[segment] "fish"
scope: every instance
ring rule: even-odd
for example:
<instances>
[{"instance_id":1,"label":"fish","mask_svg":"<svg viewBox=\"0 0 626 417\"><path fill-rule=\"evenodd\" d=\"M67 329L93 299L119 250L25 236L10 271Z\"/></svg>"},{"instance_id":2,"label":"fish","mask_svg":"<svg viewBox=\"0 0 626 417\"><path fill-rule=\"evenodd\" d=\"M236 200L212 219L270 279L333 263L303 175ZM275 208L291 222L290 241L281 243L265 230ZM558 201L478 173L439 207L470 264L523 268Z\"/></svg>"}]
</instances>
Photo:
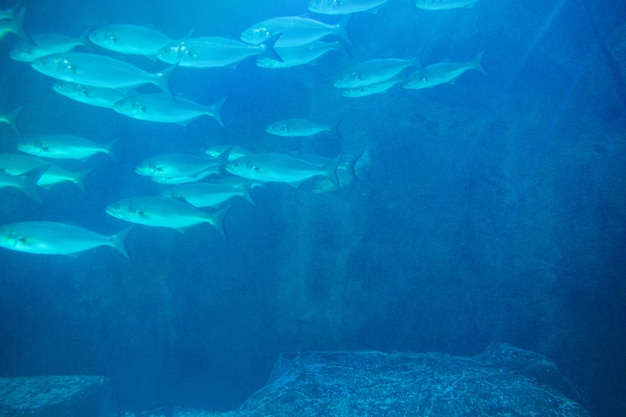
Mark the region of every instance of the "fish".
<instances>
[{"instance_id":1,"label":"fish","mask_svg":"<svg viewBox=\"0 0 626 417\"><path fill-rule=\"evenodd\" d=\"M168 185L178 185L183 184L194 183L202 180L212 175L220 175L222 172L220 167L216 167L214 168L210 168L206 170L192 176L186 176L164 177L156 176L150 177L151 181L161 184Z\"/></svg>"},{"instance_id":2,"label":"fish","mask_svg":"<svg viewBox=\"0 0 626 417\"><path fill-rule=\"evenodd\" d=\"M78 38L55 34L38 34L32 36L33 43L27 40L23 40L17 43L10 51L10 55L13 60L24 62L32 62L37 59L47 55L64 53L81 46L85 46L86 42L85 34Z\"/></svg>"},{"instance_id":3,"label":"fish","mask_svg":"<svg viewBox=\"0 0 626 417\"><path fill-rule=\"evenodd\" d=\"M10 175L20 175L37 168L51 166L50 162L30 155L2 153L0 156L0 169Z\"/></svg>"},{"instance_id":4,"label":"fish","mask_svg":"<svg viewBox=\"0 0 626 417\"><path fill-rule=\"evenodd\" d=\"M298 16L286 16L273 18L254 24L242 32L240 39L244 42L251 44L258 45L270 40L273 36L280 35L274 46L275 48L282 48L307 45L330 35L335 36L350 44L351 42L346 29L350 19L349 17L336 24L329 24L310 18ZM279 53L280 57L284 59L286 58Z\"/></svg>"},{"instance_id":5,"label":"fish","mask_svg":"<svg viewBox=\"0 0 626 417\"><path fill-rule=\"evenodd\" d=\"M85 177L91 173L93 169L89 169L76 172L70 172L47 161L30 155L20 154L0 154L0 169L11 175L21 175L38 168L47 167L43 172L37 182L37 185L44 188L49 188L57 184L65 182L70 182L76 185L83 192L87 193L84 183Z\"/></svg>"},{"instance_id":6,"label":"fish","mask_svg":"<svg viewBox=\"0 0 626 417\"><path fill-rule=\"evenodd\" d=\"M334 81L333 86L340 88L356 88L388 81L395 77L408 68L415 67L421 67L417 59L400 59L388 58L386 59L376 59L365 61L348 68Z\"/></svg>"},{"instance_id":7,"label":"fish","mask_svg":"<svg viewBox=\"0 0 626 417\"><path fill-rule=\"evenodd\" d=\"M372 144L368 142L362 152L356 155L345 155L338 167L337 174L340 185L342 189L350 185L355 179L360 178L369 168L372 163ZM338 189L326 178L322 177L311 185L311 192L316 193L323 193L335 191Z\"/></svg>"},{"instance_id":8,"label":"fish","mask_svg":"<svg viewBox=\"0 0 626 417\"><path fill-rule=\"evenodd\" d=\"M62 95L78 102L98 107L113 109L113 105L117 102L128 96L127 92L122 91L109 88L89 86L63 81L58 81L53 86L53 90Z\"/></svg>"},{"instance_id":9,"label":"fish","mask_svg":"<svg viewBox=\"0 0 626 417\"><path fill-rule=\"evenodd\" d=\"M285 119L273 123L267 126L266 131L273 135L284 137L302 137L311 136L328 131L332 132L337 130L329 125L315 122L305 119Z\"/></svg>"},{"instance_id":10,"label":"fish","mask_svg":"<svg viewBox=\"0 0 626 417\"><path fill-rule=\"evenodd\" d=\"M342 15L356 13L365 11L375 13L390 0L311 0L308 6L308 10L315 13L331 15Z\"/></svg>"},{"instance_id":11,"label":"fish","mask_svg":"<svg viewBox=\"0 0 626 417\"><path fill-rule=\"evenodd\" d=\"M129 222L154 227L172 228L181 231L199 224L208 223L223 236L225 236L223 221L229 210L230 206L211 212L202 211L186 203L170 198L159 196L141 196L124 199L113 203L107 206L106 213L114 217Z\"/></svg>"},{"instance_id":12,"label":"fish","mask_svg":"<svg viewBox=\"0 0 626 417\"><path fill-rule=\"evenodd\" d=\"M55 165L50 165L37 182L37 185L43 188L50 188L58 184L68 182L73 184L84 193L88 194L85 184L85 178L94 171L92 169L88 169L74 172L68 171Z\"/></svg>"},{"instance_id":13,"label":"fish","mask_svg":"<svg viewBox=\"0 0 626 417\"><path fill-rule=\"evenodd\" d=\"M174 39L167 36L159 31L136 25L124 24L111 24L96 29L89 33L89 40L94 44L102 48L115 52L127 55L139 55L151 57L156 57L157 52L162 48L175 41Z\"/></svg>"},{"instance_id":14,"label":"fish","mask_svg":"<svg viewBox=\"0 0 626 417\"><path fill-rule=\"evenodd\" d=\"M19 130L18 130L16 121L21 112L23 108L22 105L14 110L8 113L0 113L0 123L4 123L8 125L12 128L15 133L20 134Z\"/></svg>"},{"instance_id":15,"label":"fish","mask_svg":"<svg viewBox=\"0 0 626 417\"><path fill-rule=\"evenodd\" d=\"M0 20L0 41L6 36L12 33L23 39L35 44L31 37L27 34L23 28L23 24L25 12L26 8L21 8L11 17ZM10 17L12 12L5 11L4 14Z\"/></svg>"},{"instance_id":16,"label":"fish","mask_svg":"<svg viewBox=\"0 0 626 417\"><path fill-rule=\"evenodd\" d=\"M17 188L40 204L42 201L37 188L37 184L40 178L49 167L40 167L24 173L16 175L11 175L0 169L0 189L5 188Z\"/></svg>"},{"instance_id":17,"label":"fish","mask_svg":"<svg viewBox=\"0 0 626 417\"><path fill-rule=\"evenodd\" d=\"M275 35L265 42L258 45L253 45L232 39L221 37L212 37L190 38L183 41L172 44L159 50L156 57L161 61L172 64L176 64L182 67L204 68L217 67L228 67L232 68L238 63L249 57L260 55L265 56L280 61L283 59L274 51L273 46L281 35Z\"/></svg>"},{"instance_id":18,"label":"fish","mask_svg":"<svg viewBox=\"0 0 626 417\"><path fill-rule=\"evenodd\" d=\"M207 116L215 120L220 126L224 127L221 115L221 108L226 98L224 98L209 106L205 106L183 97L177 97L175 101L171 96L165 94L153 93L151 94L141 94L131 95L120 100L113 105L113 110L119 113L135 119L146 121L168 123L174 123L185 126L191 121L203 116Z\"/></svg>"},{"instance_id":19,"label":"fish","mask_svg":"<svg viewBox=\"0 0 626 417\"><path fill-rule=\"evenodd\" d=\"M171 96L173 96L169 82L171 76L175 68L174 66L162 72L152 73L145 71L125 62L107 56L83 52L69 52L61 54L53 54L36 59L30 64L34 69L48 76L58 80L91 86L123 90L127 90L148 84L152 84Z\"/></svg>"},{"instance_id":20,"label":"fish","mask_svg":"<svg viewBox=\"0 0 626 417\"><path fill-rule=\"evenodd\" d=\"M275 50L281 57L283 61L279 61L266 57L259 57L256 61L256 65L263 68L275 69L284 68L290 68L296 66L308 64L313 62L320 58L327 53L333 51L338 51L345 52L345 48L341 42L328 42L316 41L312 43L300 46L276 47Z\"/></svg>"},{"instance_id":21,"label":"fish","mask_svg":"<svg viewBox=\"0 0 626 417\"><path fill-rule=\"evenodd\" d=\"M17 147L21 151L34 156L56 159L66 159L85 160L99 153L103 153L108 155L115 159L113 153L113 148L117 140L113 140L107 144L103 145L98 144L78 136L70 134L44 134L21 139L18 143Z\"/></svg>"},{"instance_id":22,"label":"fish","mask_svg":"<svg viewBox=\"0 0 626 417\"><path fill-rule=\"evenodd\" d=\"M125 257L129 258L124 242L131 228L126 229L118 233L109 236L100 234L84 228L59 222L37 221L27 221L0 226L0 247L16 251L38 254L53 255L74 255L101 246L110 246Z\"/></svg>"},{"instance_id":23,"label":"fish","mask_svg":"<svg viewBox=\"0 0 626 417\"><path fill-rule=\"evenodd\" d=\"M360 87L344 89L342 92L342 96L352 98L363 97L387 92L389 90L397 84L401 82L405 78L399 79L395 77L390 80L377 83L373 84L365 85Z\"/></svg>"},{"instance_id":24,"label":"fish","mask_svg":"<svg viewBox=\"0 0 626 417\"><path fill-rule=\"evenodd\" d=\"M194 177L206 171L211 171L220 168L224 163L221 156L216 158L212 158L207 155L199 155L187 153L171 153L167 154L157 155L144 160L137 165L135 172L143 176L167 178L184 177Z\"/></svg>"},{"instance_id":25,"label":"fish","mask_svg":"<svg viewBox=\"0 0 626 417\"><path fill-rule=\"evenodd\" d=\"M224 185L229 187L238 188L245 187L249 184L251 189L262 187L266 185L264 182L251 180L241 177L233 175L228 175L226 176L220 176L212 178L206 181L209 183Z\"/></svg>"},{"instance_id":26,"label":"fish","mask_svg":"<svg viewBox=\"0 0 626 417\"><path fill-rule=\"evenodd\" d=\"M179 185L164 191L161 195L165 197L183 200L195 207L200 208L210 207L217 208L237 197L241 197L246 200L254 204L250 194L250 189L252 181L248 181L241 186L236 187L223 184L206 182L199 182Z\"/></svg>"},{"instance_id":27,"label":"fish","mask_svg":"<svg viewBox=\"0 0 626 417\"><path fill-rule=\"evenodd\" d=\"M224 154L228 155L227 156L227 160L232 160L254 153L239 146L221 145L214 145L205 149L204 153L210 157L217 158Z\"/></svg>"},{"instance_id":28,"label":"fish","mask_svg":"<svg viewBox=\"0 0 626 417\"><path fill-rule=\"evenodd\" d=\"M476 70L486 75L481 63L484 51L482 51L471 62L454 62L446 61L426 66L422 72L418 71L410 75L402 86L407 89L419 89L430 88L439 85L449 83L454 83L456 79L469 70Z\"/></svg>"},{"instance_id":29,"label":"fish","mask_svg":"<svg viewBox=\"0 0 626 417\"><path fill-rule=\"evenodd\" d=\"M337 166L340 160L340 156L325 165L316 164L299 158L284 154L272 153L260 153L258 154L252 154L230 161L226 165L226 171L234 175L253 180L267 182L281 182L289 184L296 187L302 183L319 176L328 177L338 189L338 183L336 174Z\"/></svg>"},{"instance_id":30,"label":"fish","mask_svg":"<svg viewBox=\"0 0 626 417\"><path fill-rule=\"evenodd\" d=\"M416 0L415 6L420 9L429 10L446 10L460 8L470 8L480 0Z\"/></svg>"}]
</instances>

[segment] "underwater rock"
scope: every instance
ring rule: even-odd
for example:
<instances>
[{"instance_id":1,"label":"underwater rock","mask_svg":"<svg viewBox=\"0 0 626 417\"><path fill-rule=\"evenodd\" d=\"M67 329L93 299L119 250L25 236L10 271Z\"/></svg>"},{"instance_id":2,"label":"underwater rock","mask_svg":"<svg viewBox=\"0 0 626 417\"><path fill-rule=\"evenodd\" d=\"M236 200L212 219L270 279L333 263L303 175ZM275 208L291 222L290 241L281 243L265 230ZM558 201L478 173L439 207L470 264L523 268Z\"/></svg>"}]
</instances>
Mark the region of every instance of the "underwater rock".
<instances>
[{"instance_id":1,"label":"underwater rock","mask_svg":"<svg viewBox=\"0 0 626 417\"><path fill-rule=\"evenodd\" d=\"M80 417L84 416L95 417L107 417L111 416L110 382L107 378L98 376L41 376L33 377L0 378L0 416L23 417Z\"/></svg>"},{"instance_id":2,"label":"underwater rock","mask_svg":"<svg viewBox=\"0 0 626 417\"><path fill-rule=\"evenodd\" d=\"M372 351L358 352L315 352L281 356L277 362L267 385L252 395L233 415L239 417L271 416L275 417L344 416L382 416L389 417L414 415L434 417L467 416L545 416L580 417L589 415L581 405L561 391L568 385L554 364L541 355L504 345L494 345L475 357L461 357L438 353L384 353Z\"/></svg>"}]
</instances>

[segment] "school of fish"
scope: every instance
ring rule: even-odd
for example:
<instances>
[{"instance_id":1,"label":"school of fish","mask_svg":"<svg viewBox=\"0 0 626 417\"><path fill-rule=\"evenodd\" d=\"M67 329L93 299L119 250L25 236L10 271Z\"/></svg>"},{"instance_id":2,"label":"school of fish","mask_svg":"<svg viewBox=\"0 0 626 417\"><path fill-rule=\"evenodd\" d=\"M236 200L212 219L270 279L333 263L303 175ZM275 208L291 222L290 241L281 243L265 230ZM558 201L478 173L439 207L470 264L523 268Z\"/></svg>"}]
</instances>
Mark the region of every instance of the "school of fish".
<instances>
[{"instance_id":1,"label":"school of fish","mask_svg":"<svg viewBox=\"0 0 626 417\"><path fill-rule=\"evenodd\" d=\"M186 126L201 117L207 117L227 130L220 113L226 97L212 103L197 103L172 91L170 79L180 71L203 71L217 67L235 68L241 61L253 59L259 67L272 69L311 65L330 52L345 53L352 44L349 28L351 17L358 13L376 13L381 7L392 7L387 0L310 0L307 15L274 17L251 25L242 31L239 40L218 35L194 37L192 32L180 39L172 38L155 29L131 24L114 23L90 30L76 38L61 34L28 34L22 29L27 10L18 3L9 9L0 9L0 42L14 42L9 57L51 78L53 91L77 102L108 109L133 119L157 123L170 123ZM347 152L332 157L299 153L254 152L237 146L216 145L203 149L146 156L134 169L137 174L163 185L164 191L157 195L138 195L111 202L103 209L111 216L132 224L181 230L207 222L219 235L225 236L224 219L237 199L254 204L250 190L271 183L282 183L309 192L337 191L349 186L371 162L372 145L354 154ZM71 183L86 193L85 179L93 169L68 170L65 161L85 161L101 153L115 160L116 139L103 144L66 132L46 132L26 137L20 136L17 120L23 108L19 102L14 107L5 112L0 109L0 129L5 124L16 138L16 152L0 154L0 192L13 188L42 204L39 187L51 188L61 183ZM354 63L340 72L331 83L350 99L384 93L397 85L412 91L454 82L468 70L485 73L481 64L483 51L467 62L446 61L424 65L415 57L376 58ZM61 222L34 220L0 225L0 248L36 254L74 255L101 246L109 246L128 258L124 240L130 229L120 227L117 233L103 235L74 224L71 219ZM342 120L322 121L305 118L285 118L266 125L265 133L287 139L331 135L341 141L340 126ZM424 13L443 13L447 10L472 8L479 0L416 0L415 9ZM147 71L119 57L143 56L164 65L159 72ZM144 85L155 91L135 90Z\"/></svg>"}]
</instances>

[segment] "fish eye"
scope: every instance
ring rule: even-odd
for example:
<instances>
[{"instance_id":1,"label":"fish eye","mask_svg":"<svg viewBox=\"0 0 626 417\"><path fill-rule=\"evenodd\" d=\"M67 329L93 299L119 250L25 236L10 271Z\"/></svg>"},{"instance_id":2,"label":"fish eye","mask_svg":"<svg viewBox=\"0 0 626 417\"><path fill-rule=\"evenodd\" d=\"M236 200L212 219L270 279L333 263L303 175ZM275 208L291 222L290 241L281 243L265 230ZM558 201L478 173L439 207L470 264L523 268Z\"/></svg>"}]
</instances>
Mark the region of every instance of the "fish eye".
<instances>
[{"instance_id":1,"label":"fish eye","mask_svg":"<svg viewBox=\"0 0 626 417\"><path fill-rule=\"evenodd\" d=\"M25 244L27 240L28 239L24 236L16 232L10 232L9 237L12 242L12 246L16 246L19 244Z\"/></svg>"}]
</instances>

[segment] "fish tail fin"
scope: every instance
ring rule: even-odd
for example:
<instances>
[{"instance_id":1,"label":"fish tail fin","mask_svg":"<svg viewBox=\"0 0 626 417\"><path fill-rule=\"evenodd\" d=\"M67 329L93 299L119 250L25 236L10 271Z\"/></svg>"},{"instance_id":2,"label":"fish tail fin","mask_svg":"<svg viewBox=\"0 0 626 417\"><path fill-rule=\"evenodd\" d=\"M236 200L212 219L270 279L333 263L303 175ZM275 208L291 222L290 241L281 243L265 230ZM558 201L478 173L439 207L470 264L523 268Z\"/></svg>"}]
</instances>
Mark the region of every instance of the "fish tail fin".
<instances>
[{"instance_id":1,"label":"fish tail fin","mask_svg":"<svg viewBox=\"0 0 626 417\"><path fill-rule=\"evenodd\" d=\"M23 27L24 19L26 8L22 7L15 15L12 21L12 28L14 33L21 38L29 42L33 45L36 45L36 43L30 35L25 31Z\"/></svg>"},{"instance_id":2,"label":"fish tail fin","mask_svg":"<svg viewBox=\"0 0 626 417\"><path fill-rule=\"evenodd\" d=\"M210 106L208 110L207 111L207 115L213 118L221 127L225 128L221 114L221 112L223 105L227 98L228 97L224 97L219 100Z\"/></svg>"},{"instance_id":3,"label":"fish tail fin","mask_svg":"<svg viewBox=\"0 0 626 417\"><path fill-rule=\"evenodd\" d=\"M357 167L358 165L363 163L363 159L369 154L369 142L354 159L350 160L346 166L348 172L355 181L359 181L359 175Z\"/></svg>"},{"instance_id":4,"label":"fish tail fin","mask_svg":"<svg viewBox=\"0 0 626 417\"><path fill-rule=\"evenodd\" d=\"M21 180L19 185L19 189L27 195L37 202L41 204L42 202L41 196L40 196L37 184L42 175L46 172L49 166L45 166L36 168L32 170L20 175Z\"/></svg>"},{"instance_id":5,"label":"fish tail fin","mask_svg":"<svg viewBox=\"0 0 626 417\"><path fill-rule=\"evenodd\" d=\"M175 64L163 71L155 74L153 80L154 84L165 93L171 96L175 100L176 98L171 87L171 82L170 82L172 75L176 69L178 65Z\"/></svg>"},{"instance_id":6,"label":"fish tail fin","mask_svg":"<svg viewBox=\"0 0 626 417\"><path fill-rule=\"evenodd\" d=\"M484 50L478 54L472 62L472 68L473 68L485 75L487 75L487 73L482 66L482 59L484 54Z\"/></svg>"},{"instance_id":7,"label":"fish tail fin","mask_svg":"<svg viewBox=\"0 0 626 417\"><path fill-rule=\"evenodd\" d=\"M105 145L105 152L114 162L118 162L117 156L116 155L114 151L115 145L119 142L120 138L117 138L112 140Z\"/></svg>"},{"instance_id":8,"label":"fish tail fin","mask_svg":"<svg viewBox=\"0 0 626 417\"><path fill-rule=\"evenodd\" d=\"M20 133L17 126L17 119L23 109L22 105L6 116L6 120L7 124L11 127L18 136L20 136Z\"/></svg>"},{"instance_id":9,"label":"fish tail fin","mask_svg":"<svg viewBox=\"0 0 626 417\"><path fill-rule=\"evenodd\" d=\"M264 51L263 55L269 58L280 62L284 62L282 58L278 55L274 49L275 42L276 43L282 34L279 33L274 35L260 45Z\"/></svg>"},{"instance_id":10,"label":"fish tail fin","mask_svg":"<svg viewBox=\"0 0 626 417\"><path fill-rule=\"evenodd\" d=\"M91 51L92 50L90 41L89 40L89 35L91 31L91 28L87 27L81 34L78 39L80 46L81 46Z\"/></svg>"},{"instance_id":11,"label":"fish tail fin","mask_svg":"<svg viewBox=\"0 0 626 417\"><path fill-rule=\"evenodd\" d=\"M230 203L221 208L209 214L208 222L217 230L217 232L225 238L227 238L226 231L224 227L224 219L229 212L232 207Z\"/></svg>"},{"instance_id":12,"label":"fish tail fin","mask_svg":"<svg viewBox=\"0 0 626 417\"><path fill-rule=\"evenodd\" d=\"M228 146L225 150L220 153L215 159L220 162L219 163L219 172L224 173L226 169L229 159L229 157L233 147L232 146Z\"/></svg>"},{"instance_id":13,"label":"fish tail fin","mask_svg":"<svg viewBox=\"0 0 626 417\"><path fill-rule=\"evenodd\" d=\"M254 181L250 180L241 187L241 191L242 191L241 197L252 204L253 205L255 205L255 203L251 196L250 189L251 191L252 184L253 182Z\"/></svg>"},{"instance_id":14,"label":"fish tail fin","mask_svg":"<svg viewBox=\"0 0 626 417\"><path fill-rule=\"evenodd\" d=\"M341 153L340 155L327 164L325 168L329 179L333 184L337 190L340 189L339 179L337 174L337 170L341 159L344 153Z\"/></svg>"},{"instance_id":15,"label":"fish tail fin","mask_svg":"<svg viewBox=\"0 0 626 417\"><path fill-rule=\"evenodd\" d=\"M125 241L129 233L133 227L131 226L115 234L110 236L110 246L116 250L129 260L130 258L126 246Z\"/></svg>"},{"instance_id":16,"label":"fish tail fin","mask_svg":"<svg viewBox=\"0 0 626 417\"><path fill-rule=\"evenodd\" d=\"M353 174L355 179L358 180L363 173L365 168L372 163L372 157L373 147L372 142L367 142L364 148L361 152L357 157L352 165Z\"/></svg>"},{"instance_id":17,"label":"fish tail fin","mask_svg":"<svg viewBox=\"0 0 626 417\"><path fill-rule=\"evenodd\" d=\"M84 193L89 196L89 193L85 185L85 178L90 174L93 172L93 168L92 168L84 170L73 173L73 174L71 178L72 182Z\"/></svg>"},{"instance_id":18,"label":"fish tail fin","mask_svg":"<svg viewBox=\"0 0 626 417\"><path fill-rule=\"evenodd\" d=\"M347 28L351 20L353 15L349 14L340 21L337 25L338 30L337 28L336 36L337 36L341 39L347 44L349 45L353 45L352 39L350 37L347 31Z\"/></svg>"}]
</instances>

